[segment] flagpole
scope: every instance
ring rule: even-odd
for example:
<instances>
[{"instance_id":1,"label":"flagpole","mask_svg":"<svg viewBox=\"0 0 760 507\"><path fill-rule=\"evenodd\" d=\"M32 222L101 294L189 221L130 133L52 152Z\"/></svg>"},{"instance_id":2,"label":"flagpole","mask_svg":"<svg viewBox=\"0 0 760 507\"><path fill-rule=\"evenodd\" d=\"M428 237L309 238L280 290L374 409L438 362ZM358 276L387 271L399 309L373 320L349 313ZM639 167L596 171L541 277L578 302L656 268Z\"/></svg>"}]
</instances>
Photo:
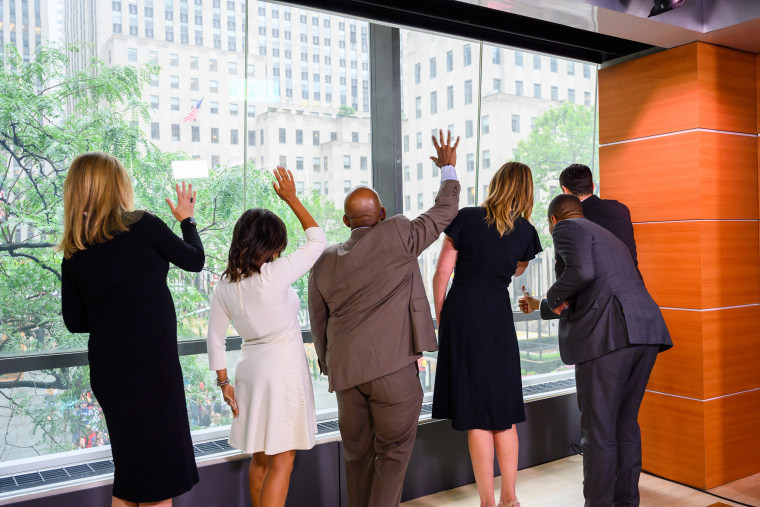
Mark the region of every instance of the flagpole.
<instances>
[{"instance_id":1,"label":"flagpole","mask_svg":"<svg viewBox=\"0 0 760 507\"><path fill-rule=\"evenodd\" d=\"M248 149L248 68L249 46L249 5L252 0L246 0L245 5L244 53L244 129L244 133L243 138L244 142L243 179L243 208L247 210L247 165L248 159L247 155Z\"/></svg>"}]
</instances>

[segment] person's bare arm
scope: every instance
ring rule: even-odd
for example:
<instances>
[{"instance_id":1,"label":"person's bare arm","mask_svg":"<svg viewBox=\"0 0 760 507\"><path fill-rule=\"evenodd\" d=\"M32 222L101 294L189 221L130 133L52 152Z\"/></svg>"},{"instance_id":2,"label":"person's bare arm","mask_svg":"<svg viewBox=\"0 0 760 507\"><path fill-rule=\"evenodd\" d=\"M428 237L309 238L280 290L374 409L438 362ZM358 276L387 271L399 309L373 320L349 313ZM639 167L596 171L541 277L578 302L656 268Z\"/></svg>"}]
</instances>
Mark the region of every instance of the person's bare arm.
<instances>
[{"instance_id":1,"label":"person's bare arm","mask_svg":"<svg viewBox=\"0 0 760 507\"><path fill-rule=\"evenodd\" d=\"M529 265L529 261L519 261L517 264L517 268L513 276L518 277L522 275L525 271Z\"/></svg>"},{"instance_id":2,"label":"person's bare arm","mask_svg":"<svg viewBox=\"0 0 760 507\"><path fill-rule=\"evenodd\" d=\"M234 391L234 387L230 382L221 386L224 401L230 406L234 418L238 417L238 408L236 402ZM216 370L217 376L217 381L221 383L227 381L228 377L226 368L222 369Z\"/></svg>"},{"instance_id":3,"label":"person's bare arm","mask_svg":"<svg viewBox=\"0 0 760 507\"><path fill-rule=\"evenodd\" d=\"M460 188L455 169L456 159L456 150L459 141L458 137L452 146L450 131L444 143L443 131L439 130L440 143L434 136L433 141L437 155L430 157L441 170L441 185L433 206L413 220L411 220L401 233L407 244L407 248L411 255L417 257L434 242L439 238L441 233L454 219L458 212Z\"/></svg>"},{"instance_id":4,"label":"person's bare arm","mask_svg":"<svg viewBox=\"0 0 760 507\"><path fill-rule=\"evenodd\" d=\"M228 379L227 369L225 340L226 342L226 332L230 322L230 318L223 306L216 292L212 292L210 304L210 308L207 333L207 348L209 364L209 369L217 372L217 381L223 382ZM233 385L230 383L221 386L224 401L231 407L233 414L233 418L237 417L238 411L235 398Z\"/></svg>"},{"instance_id":5,"label":"person's bare arm","mask_svg":"<svg viewBox=\"0 0 760 507\"><path fill-rule=\"evenodd\" d=\"M284 167L279 166L273 171L277 181L273 183L274 189L278 196L289 206L296 216L304 230L314 227L318 227L317 222L303 205L297 195L294 179L291 171L285 169Z\"/></svg>"},{"instance_id":6,"label":"person's bare arm","mask_svg":"<svg viewBox=\"0 0 760 507\"><path fill-rule=\"evenodd\" d=\"M436 271L433 278L433 288L434 302L436 317L436 321L440 326L440 316L448 285L450 278L456 263L458 252L455 247L451 237L445 236L437 264Z\"/></svg>"}]
</instances>

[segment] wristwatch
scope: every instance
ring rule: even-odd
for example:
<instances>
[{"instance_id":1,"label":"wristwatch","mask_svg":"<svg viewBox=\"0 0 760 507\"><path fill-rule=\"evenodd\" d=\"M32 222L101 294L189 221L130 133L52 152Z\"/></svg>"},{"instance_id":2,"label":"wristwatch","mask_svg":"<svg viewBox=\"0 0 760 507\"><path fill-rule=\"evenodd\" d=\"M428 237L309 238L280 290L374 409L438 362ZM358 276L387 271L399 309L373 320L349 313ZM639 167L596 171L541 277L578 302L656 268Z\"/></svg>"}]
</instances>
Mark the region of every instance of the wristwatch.
<instances>
[{"instance_id":1,"label":"wristwatch","mask_svg":"<svg viewBox=\"0 0 760 507\"><path fill-rule=\"evenodd\" d=\"M191 216L186 218L181 221L181 224L185 224L186 223L195 226L197 226L197 222L195 218Z\"/></svg>"}]
</instances>

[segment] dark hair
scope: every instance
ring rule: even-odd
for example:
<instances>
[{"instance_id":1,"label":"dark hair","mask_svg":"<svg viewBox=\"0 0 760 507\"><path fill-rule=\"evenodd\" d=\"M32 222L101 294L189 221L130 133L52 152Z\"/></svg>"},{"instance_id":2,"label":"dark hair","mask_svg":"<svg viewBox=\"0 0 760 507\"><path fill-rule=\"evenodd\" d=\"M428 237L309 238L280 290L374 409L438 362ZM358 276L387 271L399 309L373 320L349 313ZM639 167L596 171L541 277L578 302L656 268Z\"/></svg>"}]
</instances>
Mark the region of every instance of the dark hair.
<instances>
[{"instance_id":1,"label":"dark hair","mask_svg":"<svg viewBox=\"0 0 760 507\"><path fill-rule=\"evenodd\" d=\"M581 164L572 164L563 170L559 177L559 182L561 186L565 187L573 194L579 196L589 195L593 193L593 179L591 171L588 166Z\"/></svg>"},{"instance_id":2,"label":"dark hair","mask_svg":"<svg viewBox=\"0 0 760 507\"><path fill-rule=\"evenodd\" d=\"M246 210L238 220L234 228L233 235L228 257L228 265L222 276L232 282L237 282L255 273L259 273L262 264L271 261L287 247L287 233L285 224L277 215L266 209L256 208Z\"/></svg>"},{"instance_id":3,"label":"dark hair","mask_svg":"<svg viewBox=\"0 0 760 507\"><path fill-rule=\"evenodd\" d=\"M580 200L577 196L568 194L560 194L551 201L548 207L547 214L547 219L554 215L559 221L573 216L584 216L582 204Z\"/></svg>"}]
</instances>

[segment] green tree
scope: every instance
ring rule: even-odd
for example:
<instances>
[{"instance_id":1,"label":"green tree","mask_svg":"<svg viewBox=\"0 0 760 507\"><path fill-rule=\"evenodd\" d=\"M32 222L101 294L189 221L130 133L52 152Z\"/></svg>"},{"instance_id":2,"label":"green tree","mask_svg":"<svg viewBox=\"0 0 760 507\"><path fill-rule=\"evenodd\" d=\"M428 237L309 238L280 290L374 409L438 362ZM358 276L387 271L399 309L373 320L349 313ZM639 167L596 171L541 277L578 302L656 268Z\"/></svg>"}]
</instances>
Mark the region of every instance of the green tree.
<instances>
[{"instance_id":1,"label":"green tree","mask_svg":"<svg viewBox=\"0 0 760 507\"><path fill-rule=\"evenodd\" d=\"M353 107L345 105L341 105L337 114L338 117L354 117L356 113L356 111Z\"/></svg>"},{"instance_id":2,"label":"green tree","mask_svg":"<svg viewBox=\"0 0 760 507\"><path fill-rule=\"evenodd\" d=\"M161 69L152 65L140 67L108 65L93 57L83 71L69 72L71 57L83 48L78 45L54 45L39 47L33 60L25 63L15 47L8 44L0 60L0 238L0 355L86 348L87 335L68 333L60 316L60 265L62 257L52 249L61 236L63 182L70 163L80 153L97 150L111 153L124 163L133 181L137 207L157 215L178 233L179 228L163 199L172 196L175 182L170 167L172 161L189 158L186 154L161 152L138 126L150 122L149 107L141 98L142 86ZM243 188L250 206L270 208L285 220L290 238L288 253L304 240L303 232L291 211L273 194L271 173L247 166L247 186L243 187L243 166L219 166L211 168L208 178L193 182L199 192L196 214L208 261L202 274L186 273L172 266L167 279L176 305L180 338L204 338L209 294L215 278L224 270L233 226L243 209ZM105 431L104 422L89 395L89 368L75 367L22 373L0 379L0 393L11 417L1 423L7 428L29 420L36 440L24 449L6 439L0 446L0 458L70 449L72 435L81 434L87 427ZM341 224L341 213L313 192L304 197L305 204L324 227L330 242L342 241L349 233ZM197 396L214 378L197 357L181 358L189 396ZM305 279L295 284L301 298L305 302ZM21 237L21 230L32 230L31 237Z\"/></svg>"},{"instance_id":3,"label":"green tree","mask_svg":"<svg viewBox=\"0 0 760 507\"><path fill-rule=\"evenodd\" d=\"M528 137L519 142L513 159L530 165L533 174L535 202L533 212L533 222L537 225L543 247L553 244L548 230L546 215L548 204L553 197L561 191L558 180L559 174L566 166L576 163L581 163L593 168L597 167L597 156L594 139L594 109L587 106L565 103L548 110L536 119L532 130Z\"/></svg>"}]
</instances>

